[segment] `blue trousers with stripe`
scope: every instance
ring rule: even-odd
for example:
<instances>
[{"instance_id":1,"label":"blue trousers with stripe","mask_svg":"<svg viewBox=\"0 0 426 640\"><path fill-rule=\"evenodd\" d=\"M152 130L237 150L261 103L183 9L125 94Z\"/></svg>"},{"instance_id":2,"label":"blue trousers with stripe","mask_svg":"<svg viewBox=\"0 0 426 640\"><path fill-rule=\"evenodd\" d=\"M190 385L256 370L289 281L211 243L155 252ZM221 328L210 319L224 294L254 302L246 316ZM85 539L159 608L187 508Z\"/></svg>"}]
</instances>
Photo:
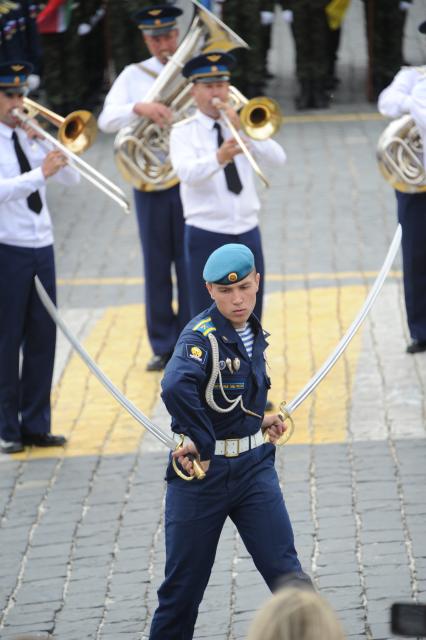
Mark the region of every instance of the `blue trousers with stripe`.
<instances>
[{"instance_id":1,"label":"blue trousers with stripe","mask_svg":"<svg viewBox=\"0 0 426 640\"><path fill-rule=\"evenodd\" d=\"M264 275L264 261L259 227L238 235L217 233L208 231L189 225L185 225L185 236L184 240L185 252L185 262L187 271L189 290L189 297L191 317L196 315L206 308L210 306L212 301L206 288L202 273L207 259L212 252L223 245L229 243L239 243L244 244L250 248L254 255L257 272L261 274L260 286L254 311L259 320L261 319L263 299Z\"/></svg>"},{"instance_id":2,"label":"blue trousers with stripe","mask_svg":"<svg viewBox=\"0 0 426 640\"><path fill-rule=\"evenodd\" d=\"M8 441L19 441L26 432L30 434L49 433L51 422L50 395L54 362L56 335L56 327L40 301L33 282L34 276L38 276L52 300L56 302L56 290L53 246L36 249L18 247L0 244L0 437ZM19 362L20 350L22 350L22 365L20 370Z\"/></svg>"},{"instance_id":3,"label":"blue trousers with stripe","mask_svg":"<svg viewBox=\"0 0 426 640\"><path fill-rule=\"evenodd\" d=\"M266 444L232 459L214 455L204 480L188 482L179 479L169 467L165 512L166 563L164 580L158 592L159 604L151 625L150 640L191 640L200 604L211 573L221 532L227 517L231 518L256 566L270 589L278 588L283 577L290 574L311 585L310 579L302 570L294 544L294 536L274 466L275 446Z\"/></svg>"},{"instance_id":4,"label":"blue trousers with stripe","mask_svg":"<svg viewBox=\"0 0 426 640\"><path fill-rule=\"evenodd\" d=\"M188 295L183 246L184 224L183 214L178 185L169 189L155 192L142 192L134 189L137 218L144 262L146 318L148 336L153 352L158 355L164 355L172 352L178 336L183 328L190 319ZM173 263L176 271L178 302L178 312L174 312L172 306L173 294L172 269Z\"/></svg>"},{"instance_id":5,"label":"blue trousers with stripe","mask_svg":"<svg viewBox=\"0 0 426 640\"><path fill-rule=\"evenodd\" d=\"M422 342L426 341L426 193L410 194L403 193L396 191L398 207L398 218L402 228L402 248L404 288L408 327L412 338Z\"/></svg>"}]
</instances>

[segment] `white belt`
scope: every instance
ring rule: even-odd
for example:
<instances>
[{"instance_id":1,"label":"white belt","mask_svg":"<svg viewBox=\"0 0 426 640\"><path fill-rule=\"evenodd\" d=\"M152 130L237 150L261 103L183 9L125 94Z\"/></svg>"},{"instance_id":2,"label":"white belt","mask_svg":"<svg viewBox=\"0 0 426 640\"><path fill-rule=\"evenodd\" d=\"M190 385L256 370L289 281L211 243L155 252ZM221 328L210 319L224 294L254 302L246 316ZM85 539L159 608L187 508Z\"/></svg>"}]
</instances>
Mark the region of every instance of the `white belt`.
<instances>
[{"instance_id":1,"label":"white belt","mask_svg":"<svg viewBox=\"0 0 426 640\"><path fill-rule=\"evenodd\" d=\"M256 434L238 439L233 439L217 440L215 446L215 455L222 455L226 457L238 457L240 454L264 444L263 434L260 430Z\"/></svg>"},{"instance_id":2,"label":"white belt","mask_svg":"<svg viewBox=\"0 0 426 640\"><path fill-rule=\"evenodd\" d=\"M221 440L216 440L215 447L215 455L222 455L226 457L237 457L242 453L255 448L264 444L263 432L260 429L256 434L242 438L236 438ZM180 438L177 434L173 434L173 438L176 442L180 442ZM184 443L186 444L191 441L189 439Z\"/></svg>"}]
</instances>

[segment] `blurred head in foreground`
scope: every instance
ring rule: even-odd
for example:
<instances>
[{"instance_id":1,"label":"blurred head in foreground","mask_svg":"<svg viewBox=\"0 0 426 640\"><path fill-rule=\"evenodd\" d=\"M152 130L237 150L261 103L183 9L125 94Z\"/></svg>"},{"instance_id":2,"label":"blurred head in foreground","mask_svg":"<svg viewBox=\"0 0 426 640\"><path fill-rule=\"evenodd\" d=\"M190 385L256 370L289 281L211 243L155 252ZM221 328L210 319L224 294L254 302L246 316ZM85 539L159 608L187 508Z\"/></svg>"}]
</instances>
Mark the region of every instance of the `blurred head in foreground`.
<instances>
[{"instance_id":1,"label":"blurred head in foreground","mask_svg":"<svg viewBox=\"0 0 426 640\"><path fill-rule=\"evenodd\" d=\"M274 594L271 598L257 613L250 627L247 640L345 640L345 634L337 617L330 605L316 591L294 587L286 587Z\"/></svg>"}]
</instances>

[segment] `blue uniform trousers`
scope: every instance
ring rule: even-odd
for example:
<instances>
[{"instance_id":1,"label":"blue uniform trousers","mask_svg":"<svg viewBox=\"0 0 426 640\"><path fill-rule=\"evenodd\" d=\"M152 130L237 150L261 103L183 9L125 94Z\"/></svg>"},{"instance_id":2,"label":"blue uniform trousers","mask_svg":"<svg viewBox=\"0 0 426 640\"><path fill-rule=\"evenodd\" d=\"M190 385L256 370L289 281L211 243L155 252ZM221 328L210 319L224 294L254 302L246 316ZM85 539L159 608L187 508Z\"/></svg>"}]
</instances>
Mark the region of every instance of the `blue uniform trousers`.
<instances>
[{"instance_id":1,"label":"blue uniform trousers","mask_svg":"<svg viewBox=\"0 0 426 640\"><path fill-rule=\"evenodd\" d=\"M35 434L49 433L51 420L50 394L54 362L56 335L56 327L41 302L35 289L33 278L38 275L51 299L56 302L55 272L53 246L36 249L16 247L0 244L0 437L8 441L20 441L24 433ZM19 358L20 348L22 348L22 368L19 372Z\"/></svg>"},{"instance_id":2,"label":"blue uniform trousers","mask_svg":"<svg viewBox=\"0 0 426 640\"><path fill-rule=\"evenodd\" d=\"M260 285L254 312L260 321L262 312L264 279L264 261L261 243L261 237L259 227L238 235L217 233L208 231L189 225L185 225L185 260L189 289L189 298L191 318L213 303L206 288L202 273L206 262L212 252L223 245L229 243L241 243L250 248L254 255L257 272L261 274Z\"/></svg>"},{"instance_id":3,"label":"blue uniform trousers","mask_svg":"<svg viewBox=\"0 0 426 640\"><path fill-rule=\"evenodd\" d=\"M190 319L183 246L184 223L182 207L179 194L179 185L166 190L155 192L142 192L134 189L136 209L144 262L146 318L148 336L153 352L158 355L165 355L172 352L180 332ZM176 315L172 307L173 294L172 271L173 262L176 270L178 297L178 310Z\"/></svg>"},{"instance_id":4,"label":"blue uniform trousers","mask_svg":"<svg viewBox=\"0 0 426 640\"><path fill-rule=\"evenodd\" d=\"M407 320L410 332L412 338L420 342L426 341L426 193L410 194L403 193L396 191L398 206L398 218L402 228L402 249L404 286Z\"/></svg>"},{"instance_id":5,"label":"blue uniform trousers","mask_svg":"<svg viewBox=\"0 0 426 640\"><path fill-rule=\"evenodd\" d=\"M274 445L266 444L232 459L221 456L214 457L204 480L188 482L180 480L169 467L165 522L166 554L165 579L158 592L159 604L151 625L150 640L188 640L192 639L199 606L209 579L219 539L225 520L229 516L236 526L242 539L256 566L271 590L279 586L279 580L285 574L298 574L310 584L309 578L303 572L295 550L293 532L274 467L275 449Z\"/></svg>"}]
</instances>

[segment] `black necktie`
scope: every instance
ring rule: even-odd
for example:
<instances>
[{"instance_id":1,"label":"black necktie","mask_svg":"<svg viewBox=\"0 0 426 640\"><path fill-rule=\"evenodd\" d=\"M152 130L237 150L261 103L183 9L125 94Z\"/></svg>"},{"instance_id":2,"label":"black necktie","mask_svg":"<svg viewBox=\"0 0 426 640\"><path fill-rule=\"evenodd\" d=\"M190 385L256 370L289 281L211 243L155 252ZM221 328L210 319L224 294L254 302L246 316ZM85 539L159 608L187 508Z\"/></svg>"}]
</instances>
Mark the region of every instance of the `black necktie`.
<instances>
[{"instance_id":1,"label":"black necktie","mask_svg":"<svg viewBox=\"0 0 426 640\"><path fill-rule=\"evenodd\" d=\"M228 189L230 191L238 195L242 190L242 184L238 172L237 168L234 161L227 164L224 168L225 177ZM217 131L217 144L219 148L224 141L220 125L217 121L214 125L214 127Z\"/></svg>"},{"instance_id":2,"label":"black necktie","mask_svg":"<svg viewBox=\"0 0 426 640\"><path fill-rule=\"evenodd\" d=\"M13 131L12 136L13 141L16 154L20 168L21 174L32 170L31 166L25 153L20 144L16 131ZM28 207L35 213L39 214L42 208L42 201L40 196L39 191L33 191L27 198Z\"/></svg>"}]
</instances>

